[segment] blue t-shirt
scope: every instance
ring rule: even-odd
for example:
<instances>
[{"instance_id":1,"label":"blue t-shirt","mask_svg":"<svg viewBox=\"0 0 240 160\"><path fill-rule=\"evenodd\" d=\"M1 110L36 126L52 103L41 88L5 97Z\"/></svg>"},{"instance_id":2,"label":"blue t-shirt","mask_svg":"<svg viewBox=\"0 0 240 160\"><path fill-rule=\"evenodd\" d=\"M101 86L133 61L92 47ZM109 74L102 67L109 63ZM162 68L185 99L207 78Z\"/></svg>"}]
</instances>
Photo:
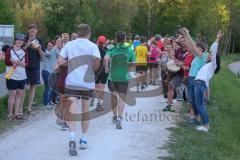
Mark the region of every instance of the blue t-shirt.
<instances>
[{"instance_id":1,"label":"blue t-shirt","mask_svg":"<svg viewBox=\"0 0 240 160\"><path fill-rule=\"evenodd\" d=\"M196 77L199 71L203 66L206 62L208 57L208 52L204 52L202 56L202 57L197 56L199 55L195 55L195 57L192 62L191 65L190 71L189 72L189 76L192 77Z\"/></svg>"},{"instance_id":2,"label":"blue t-shirt","mask_svg":"<svg viewBox=\"0 0 240 160\"><path fill-rule=\"evenodd\" d=\"M133 41L134 51L136 47L142 43L138 40L135 40Z\"/></svg>"}]
</instances>

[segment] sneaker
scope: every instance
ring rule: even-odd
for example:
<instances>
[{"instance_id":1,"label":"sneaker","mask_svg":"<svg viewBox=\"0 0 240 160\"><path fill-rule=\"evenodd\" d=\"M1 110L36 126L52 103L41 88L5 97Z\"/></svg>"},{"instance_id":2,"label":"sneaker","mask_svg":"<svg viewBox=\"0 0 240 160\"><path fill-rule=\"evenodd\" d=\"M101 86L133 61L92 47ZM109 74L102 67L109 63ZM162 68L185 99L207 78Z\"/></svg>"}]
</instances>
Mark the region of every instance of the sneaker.
<instances>
[{"instance_id":1,"label":"sneaker","mask_svg":"<svg viewBox=\"0 0 240 160\"><path fill-rule=\"evenodd\" d=\"M115 126L116 124L117 116L113 116L112 118L112 122Z\"/></svg>"},{"instance_id":2,"label":"sneaker","mask_svg":"<svg viewBox=\"0 0 240 160\"><path fill-rule=\"evenodd\" d=\"M177 103L177 100L175 99L173 99L172 103L175 104Z\"/></svg>"},{"instance_id":3,"label":"sneaker","mask_svg":"<svg viewBox=\"0 0 240 160\"><path fill-rule=\"evenodd\" d=\"M153 84L151 80L149 83L149 85L152 85Z\"/></svg>"},{"instance_id":4,"label":"sneaker","mask_svg":"<svg viewBox=\"0 0 240 160\"><path fill-rule=\"evenodd\" d=\"M175 111L172 107L172 105L168 105L161 111L166 112L175 112Z\"/></svg>"},{"instance_id":5,"label":"sneaker","mask_svg":"<svg viewBox=\"0 0 240 160\"><path fill-rule=\"evenodd\" d=\"M62 126L62 121L61 120L57 118L56 120L56 124L59 126Z\"/></svg>"},{"instance_id":6,"label":"sneaker","mask_svg":"<svg viewBox=\"0 0 240 160\"><path fill-rule=\"evenodd\" d=\"M76 142L74 141L70 141L69 144L69 155L74 156L78 155L77 154L76 146Z\"/></svg>"},{"instance_id":7,"label":"sneaker","mask_svg":"<svg viewBox=\"0 0 240 160\"><path fill-rule=\"evenodd\" d=\"M122 117L118 117L116 121L116 128L118 129L122 129L122 124L123 118Z\"/></svg>"},{"instance_id":8,"label":"sneaker","mask_svg":"<svg viewBox=\"0 0 240 160\"><path fill-rule=\"evenodd\" d=\"M52 110L53 108L53 106L49 104L44 106L46 107L45 108L49 109L47 110Z\"/></svg>"},{"instance_id":9,"label":"sneaker","mask_svg":"<svg viewBox=\"0 0 240 160\"><path fill-rule=\"evenodd\" d=\"M68 122L62 122L62 130L64 131L69 129L69 127L67 123Z\"/></svg>"},{"instance_id":10,"label":"sneaker","mask_svg":"<svg viewBox=\"0 0 240 160\"><path fill-rule=\"evenodd\" d=\"M145 82L144 87L147 88L148 86L147 82L146 84Z\"/></svg>"},{"instance_id":11,"label":"sneaker","mask_svg":"<svg viewBox=\"0 0 240 160\"><path fill-rule=\"evenodd\" d=\"M103 108L100 103L97 103L96 111L101 112L99 111L103 111Z\"/></svg>"},{"instance_id":12,"label":"sneaker","mask_svg":"<svg viewBox=\"0 0 240 160\"><path fill-rule=\"evenodd\" d=\"M198 126L195 128L199 131L208 132L209 128L208 128L204 126Z\"/></svg>"},{"instance_id":13,"label":"sneaker","mask_svg":"<svg viewBox=\"0 0 240 160\"><path fill-rule=\"evenodd\" d=\"M83 150L87 148L87 141L85 140L80 139L79 143L80 145L80 149Z\"/></svg>"},{"instance_id":14,"label":"sneaker","mask_svg":"<svg viewBox=\"0 0 240 160\"><path fill-rule=\"evenodd\" d=\"M162 103L167 103L169 101L165 98L163 98L159 101Z\"/></svg>"},{"instance_id":15,"label":"sneaker","mask_svg":"<svg viewBox=\"0 0 240 160\"><path fill-rule=\"evenodd\" d=\"M141 91L140 90L140 87L138 83L137 85L137 92Z\"/></svg>"}]
</instances>

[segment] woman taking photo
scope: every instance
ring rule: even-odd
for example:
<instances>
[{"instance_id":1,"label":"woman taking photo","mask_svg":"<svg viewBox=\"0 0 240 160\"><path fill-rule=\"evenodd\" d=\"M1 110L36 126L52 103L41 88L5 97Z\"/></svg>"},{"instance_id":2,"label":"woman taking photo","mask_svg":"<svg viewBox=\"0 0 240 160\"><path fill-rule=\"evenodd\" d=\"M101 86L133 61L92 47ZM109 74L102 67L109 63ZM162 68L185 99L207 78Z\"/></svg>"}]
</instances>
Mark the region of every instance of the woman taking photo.
<instances>
[{"instance_id":1,"label":"woman taking photo","mask_svg":"<svg viewBox=\"0 0 240 160\"><path fill-rule=\"evenodd\" d=\"M6 76L6 84L8 91L9 89L8 104L8 119L11 120L16 119L20 120L24 118L22 116L19 112L20 104L20 102L24 94L24 89L27 77L25 67L26 67L28 63L27 54L26 50L25 50L21 48L24 42L25 36L21 33L17 33L15 37L15 41L13 47L7 49L6 56L5 54L6 73L5 78Z\"/></svg>"}]
</instances>

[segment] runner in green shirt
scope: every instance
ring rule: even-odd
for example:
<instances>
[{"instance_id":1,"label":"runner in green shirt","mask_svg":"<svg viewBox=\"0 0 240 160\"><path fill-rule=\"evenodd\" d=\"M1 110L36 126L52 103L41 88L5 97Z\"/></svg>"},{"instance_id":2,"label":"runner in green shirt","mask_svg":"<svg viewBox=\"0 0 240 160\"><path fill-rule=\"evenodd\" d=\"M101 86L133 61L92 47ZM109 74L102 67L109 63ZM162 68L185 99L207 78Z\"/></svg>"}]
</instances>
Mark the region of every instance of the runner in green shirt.
<instances>
[{"instance_id":1,"label":"runner in green shirt","mask_svg":"<svg viewBox=\"0 0 240 160\"><path fill-rule=\"evenodd\" d=\"M125 98L127 93L129 76L128 71L129 64L134 62L136 58L134 52L128 47L124 45L124 43L126 36L125 32L119 31L115 33L115 36L117 44L112 48L107 51L104 62L106 73L109 73L108 82L108 86L109 90L111 93L111 104L113 112L113 122L116 126L117 129L122 129L123 112L125 104ZM119 99L118 103L115 101ZM110 68L109 66L110 63ZM118 97L117 99L115 98Z\"/></svg>"}]
</instances>

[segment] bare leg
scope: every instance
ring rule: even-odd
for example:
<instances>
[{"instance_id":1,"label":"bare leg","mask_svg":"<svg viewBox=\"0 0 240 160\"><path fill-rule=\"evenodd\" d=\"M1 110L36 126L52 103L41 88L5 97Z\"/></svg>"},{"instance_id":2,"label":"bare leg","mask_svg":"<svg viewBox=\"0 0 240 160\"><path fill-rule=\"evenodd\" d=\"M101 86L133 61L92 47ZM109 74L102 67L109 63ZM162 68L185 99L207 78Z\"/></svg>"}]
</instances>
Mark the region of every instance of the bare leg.
<instances>
[{"instance_id":1,"label":"bare leg","mask_svg":"<svg viewBox=\"0 0 240 160\"><path fill-rule=\"evenodd\" d=\"M145 85L147 84L147 72L145 73L143 73L142 80L142 84Z\"/></svg>"},{"instance_id":2,"label":"bare leg","mask_svg":"<svg viewBox=\"0 0 240 160\"><path fill-rule=\"evenodd\" d=\"M95 97L99 99L100 89L100 84L96 84L95 87Z\"/></svg>"},{"instance_id":3,"label":"bare leg","mask_svg":"<svg viewBox=\"0 0 240 160\"><path fill-rule=\"evenodd\" d=\"M118 116L124 117L123 116L123 115L125 104L125 99L126 95L125 94L121 94L120 92L119 96L120 98L119 99L118 112Z\"/></svg>"},{"instance_id":4,"label":"bare leg","mask_svg":"<svg viewBox=\"0 0 240 160\"><path fill-rule=\"evenodd\" d=\"M14 115L17 116L21 114L19 112L20 108L20 104L24 91L25 90L21 90L19 88L16 92L16 94L14 106Z\"/></svg>"},{"instance_id":5,"label":"bare leg","mask_svg":"<svg viewBox=\"0 0 240 160\"><path fill-rule=\"evenodd\" d=\"M19 112L21 114L23 114L23 108L25 96L25 88L23 91L23 95L22 95L20 103Z\"/></svg>"},{"instance_id":6,"label":"bare leg","mask_svg":"<svg viewBox=\"0 0 240 160\"><path fill-rule=\"evenodd\" d=\"M101 105L104 95L105 84L101 84L100 82L99 87L99 91L100 89L98 96L98 103L100 103Z\"/></svg>"},{"instance_id":7,"label":"bare leg","mask_svg":"<svg viewBox=\"0 0 240 160\"><path fill-rule=\"evenodd\" d=\"M153 68L149 69L149 76L150 82L153 82Z\"/></svg>"},{"instance_id":8,"label":"bare leg","mask_svg":"<svg viewBox=\"0 0 240 160\"><path fill-rule=\"evenodd\" d=\"M82 98L82 111L83 115L81 125L83 135L84 134L86 134L88 130L90 122L89 112L89 108L88 103L89 105L89 100L83 100Z\"/></svg>"},{"instance_id":9,"label":"bare leg","mask_svg":"<svg viewBox=\"0 0 240 160\"><path fill-rule=\"evenodd\" d=\"M112 92L111 95L111 105L113 113L114 116L117 117L117 107L118 109L117 105L118 107L117 100L117 93L116 92Z\"/></svg>"},{"instance_id":10,"label":"bare leg","mask_svg":"<svg viewBox=\"0 0 240 160\"><path fill-rule=\"evenodd\" d=\"M32 105L35 94L35 90L36 86L34 85L30 85L29 95L28 106L28 111L32 111Z\"/></svg>"},{"instance_id":11,"label":"bare leg","mask_svg":"<svg viewBox=\"0 0 240 160\"><path fill-rule=\"evenodd\" d=\"M13 108L15 100L16 94L16 90L9 90L8 103L8 116L13 116Z\"/></svg>"},{"instance_id":12,"label":"bare leg","mask_svg":"<svg viewBox=\"0 0 240 160\"><path fill-rule=\"evenodd\" d=\"M155 84L155 80L159 77L156 76L158 75L157 70L159 68L154 68L153 66L153 81Z\"/></svg>"},{"instance_id":13,"label":"bare leg","mask_svg":"<svg viewBox=\"0 0 240 160\"><path fill-rule=\"evenodd\" d=\"M172 86L169 85L168 88L168 104L171 105L173 101L174 93L174 88L173 90Z\"/></svg>"},{"instance_id":14,"label":"bare leg","mask_svg":"<svg viewBox=\"0 0 240 160\"><path fill-rule=\"evenodd\" d=\"M67 99L72 101L71 105L69 109L70 113L74 115L75 114L77 113L76 105L76 101L77 99L73 97L70 97ZM69 121L69 131L71 132L75 132L76 128L76 122L74 121Z\"/></svg>"}]
</instances>

